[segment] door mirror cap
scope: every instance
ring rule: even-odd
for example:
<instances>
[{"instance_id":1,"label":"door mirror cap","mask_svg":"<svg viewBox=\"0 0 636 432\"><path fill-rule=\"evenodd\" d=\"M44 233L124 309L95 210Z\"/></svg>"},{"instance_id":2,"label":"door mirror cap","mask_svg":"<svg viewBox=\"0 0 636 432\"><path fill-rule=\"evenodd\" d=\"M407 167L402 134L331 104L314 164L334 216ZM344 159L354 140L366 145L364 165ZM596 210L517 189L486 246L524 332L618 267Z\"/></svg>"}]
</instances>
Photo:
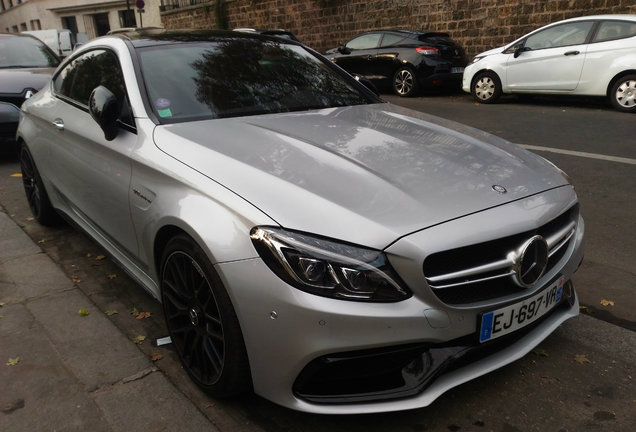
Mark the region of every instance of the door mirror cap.
<instances>
[{"instance_id":1,"label":"door mirror cap","mask_svg":"<svg viewBox=\"0 0 636 432\"><path fill-rule=\"evenodd\" d=\"M343 45L342 45L337 48L337 49L340 53L346 55L351 53L351 50L345 46Z\"/></svg>"},{"instance_id":2,"label":"door mirror cap","mask_svg":"<svg viewBox=\"0 0 636 432\"><path fill-rule=\"evenodd\" d=\"M104 133L104 136L107 141L111 141L117 136L119 128L117 121L120 115L121 108L117 99L113 93L105 87L100 85L93 90L89 98L89 111L94 120L97 122Z\"/></svg>"},{"instance_id":3,"label":"door mirror cap","mask_svg":"<svg viewBox=\"0 0 636 432\"><path fill-rule=\"evenodd\" d=\"M523 44L518 44L513 47L514 51L514 58L518 58L520 56L522 52L526 51L526 50Z\"/></svg>"}]
</instances>

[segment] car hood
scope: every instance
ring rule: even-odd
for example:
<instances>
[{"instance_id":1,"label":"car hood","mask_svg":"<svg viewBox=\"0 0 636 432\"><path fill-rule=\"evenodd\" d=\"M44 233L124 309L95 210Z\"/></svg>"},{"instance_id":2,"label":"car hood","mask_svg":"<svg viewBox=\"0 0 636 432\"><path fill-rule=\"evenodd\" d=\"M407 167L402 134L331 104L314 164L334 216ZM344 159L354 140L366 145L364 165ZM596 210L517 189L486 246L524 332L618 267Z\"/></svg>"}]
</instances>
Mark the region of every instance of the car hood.
<instances>
[{"instance_id":1,"label":"car hood","mask_svg":"<svg viewBox=\"0 0 636 432\"><path fill-rule=\"evenodd\" d=\"M256 206L283 227L310 232L382 249L400 237L443 222L520 199L567 183L562 175L545 160L505 141L480 131L452 122L388 104L375 104L302 112L210 120L155 127L154 140L161 150L221 184ZM503 186L508 192L500 193L493 190L493 185Z\"/></svg>"},{"instance_id":2,"label":"car hood","mask_svg":"<svg viewBox=\"0 0 636 432\"><path fill-rule=\"evenodd\" d=\"M5 94L22 94L27 89L39 90L47 83L55 69L56 68L22 68L18 69L0 69L0 93Z\"/></svg>"}]
</instances>

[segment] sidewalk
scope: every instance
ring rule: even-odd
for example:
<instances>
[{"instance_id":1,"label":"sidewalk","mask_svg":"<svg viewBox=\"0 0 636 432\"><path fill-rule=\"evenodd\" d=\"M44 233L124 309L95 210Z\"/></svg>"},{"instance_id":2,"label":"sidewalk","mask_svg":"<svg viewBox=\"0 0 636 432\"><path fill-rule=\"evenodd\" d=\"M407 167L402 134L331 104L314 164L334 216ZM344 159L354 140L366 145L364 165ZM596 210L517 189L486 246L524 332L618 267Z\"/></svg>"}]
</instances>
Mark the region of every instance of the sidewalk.
<instances>
[{"instance_id":1,"label":"sidewalk","mask_svg":"<svg viewBox=\"0 0 636 432\"><path fill-rule=\"evenodd\" d=\"M93 304L56 265L4 212L0 210L0 356L0 431L92 431L214 431L218 430L166 377L136 345L125 337L105 315L96 308ZM90 320L78 313L80 309L87 310Z\"/></svg>"}]
</instances>

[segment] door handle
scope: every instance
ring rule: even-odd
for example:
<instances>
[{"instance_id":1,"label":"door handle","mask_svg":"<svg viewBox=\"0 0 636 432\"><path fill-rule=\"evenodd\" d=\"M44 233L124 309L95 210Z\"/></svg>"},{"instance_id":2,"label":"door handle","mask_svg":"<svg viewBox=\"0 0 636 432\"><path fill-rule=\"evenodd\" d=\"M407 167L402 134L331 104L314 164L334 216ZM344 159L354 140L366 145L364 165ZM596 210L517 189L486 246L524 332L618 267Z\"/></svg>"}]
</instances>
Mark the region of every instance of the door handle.
<instances>
[{"instance_id":1,"label":"door handle","mask_svg":"<svg viewBox=\"0 0 636 432\"><path fill-rule=\"evenodd\" d=\"M54 120L53 119L52 123L55 128L59 131L63 131L64 129L64 123L62 119L58 118Z\"/></svg>"},{"instance_id":2,"label":"door handle","mask_svg":"<svg viewBox=\"0 0 636 432\"><path fill-rule=\"evenodd\" d=\"M572 51L569 51L564 53L565 56L577 55L580 54L580 51L576 50Z\"/></svg>"}]
</instances>

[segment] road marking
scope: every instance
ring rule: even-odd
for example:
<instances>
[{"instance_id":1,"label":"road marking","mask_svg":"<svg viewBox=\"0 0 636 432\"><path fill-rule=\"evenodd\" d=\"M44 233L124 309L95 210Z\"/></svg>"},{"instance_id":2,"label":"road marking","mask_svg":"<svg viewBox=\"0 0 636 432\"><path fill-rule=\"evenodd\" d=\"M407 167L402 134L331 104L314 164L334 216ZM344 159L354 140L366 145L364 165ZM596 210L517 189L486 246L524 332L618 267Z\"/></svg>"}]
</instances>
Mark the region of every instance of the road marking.
<instances>
[{"instance_id":1,"label":"road marking","mask_svg":"<svg viewBox=\"0 0 636 432\"><path fill-rule=\"evenodd\" d=\"M612 156L592 153L576 151L566 150L562 149L545 147L530 145L518 144L522 147L529 150L549 152L581 157L621 163L636 165L636 159L621 157Z\"/></svg>"}]
</instances>

